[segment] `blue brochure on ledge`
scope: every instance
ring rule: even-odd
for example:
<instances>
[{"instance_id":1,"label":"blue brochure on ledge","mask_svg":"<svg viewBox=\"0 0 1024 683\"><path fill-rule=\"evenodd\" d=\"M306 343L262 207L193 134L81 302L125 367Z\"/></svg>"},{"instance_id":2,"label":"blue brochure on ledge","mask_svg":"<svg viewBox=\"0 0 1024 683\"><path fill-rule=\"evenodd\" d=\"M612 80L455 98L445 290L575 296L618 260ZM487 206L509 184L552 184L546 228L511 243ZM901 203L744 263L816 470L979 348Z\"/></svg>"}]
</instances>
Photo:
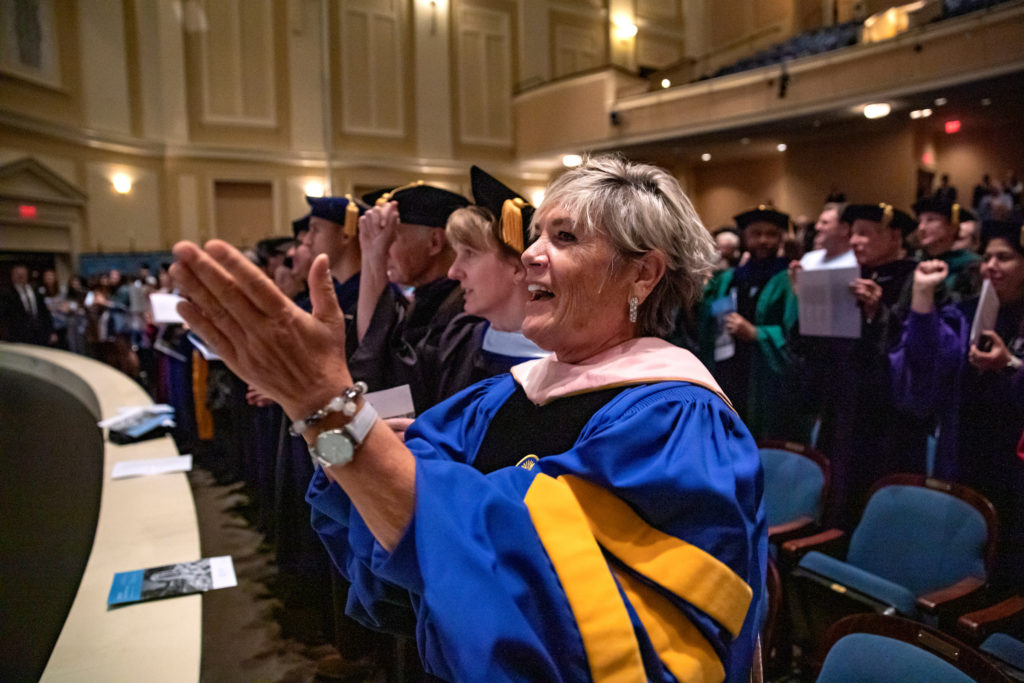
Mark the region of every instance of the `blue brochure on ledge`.
<instances>
[{"instance_id":1,"label":"blue brochure on ledge","mask_svg":"<svg viewBox=\"0 0 1024 683\"><path fill-rule=\"evenodd\" d=\"M216 557L115 574L108 598L108 606L137 602L189 594L236 586L237 581L231 556Z\"/></svg>"}]
</instances>

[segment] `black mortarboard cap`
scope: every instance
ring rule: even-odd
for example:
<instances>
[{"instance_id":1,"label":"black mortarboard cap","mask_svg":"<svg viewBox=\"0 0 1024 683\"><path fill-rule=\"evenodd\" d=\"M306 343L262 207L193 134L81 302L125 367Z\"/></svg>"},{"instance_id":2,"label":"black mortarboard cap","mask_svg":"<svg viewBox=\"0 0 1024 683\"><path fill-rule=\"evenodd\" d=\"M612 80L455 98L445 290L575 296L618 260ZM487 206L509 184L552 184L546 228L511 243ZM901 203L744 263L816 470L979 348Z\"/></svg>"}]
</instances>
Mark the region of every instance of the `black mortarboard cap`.
<instances>
[{"instance_id":1,"label":"black mortarboard cap","mask_svg":"<svg viewBox=\"0 0 1024 683\"><path fill-rule=\"evenodd\" d=\"M386 194L389 195L393 188L384 188L362 195L361 199L367 206L372 207L377 205L379 199Z\"/></svg>"},{"instance_id":2,"label":"black mortarboard cap","mask_svg":"<svg viewBox=\"0 0 1024 683\"><path fill-rule=\"evenodd\" d=\"M292 228L294 236L297 240L300 234L309 230L309 221L310 215L308 214L300 218L292 221Z\"/></svg>"},{"instance_id":3,"label":"black mortarboard cap","mask_svg":"<svg viewBox=\"0 0 1024 683\"><path fill-rule=\"evenodd\" d=\"M282 255L286 254L287 250L294 242L293 238L285 237L275 237L263 239L257 242L256 249L257 255L261 263L266 263L269 259L275 255Z\"/></svg>"},{"instance_id":4,"label":"black mortarboard cap","mask_svg":"<svg viewBox=\"0 0 1024 683\"><path fill-rule=\"evenodd\" d=\"M471 169L471 181L474 200L477 205L489 210L499 220L499 236L502 242L521 254L531 242L529 229L535 210L522 196L516 193L491 175L474 165Z\"/></svg>"},{"instance_id":5,"label":"black mortarboard cap","mask_svg":"<svg viewBox=\"0 0 1024 683\"><path fill-rule=\"evenodd\" d=\"M994 238L1001 238L1006 240L1016 249L1024 255L1024 228L1018 221L984 220L981 226L981 246L983 250L986 247L989 241Z\"/></svg>"},{"instance_id":6,"label":"black mortarboard cap","mask_svg":"<svg viewBox=\"0 0 1024 683\"><path fill-rule=\"evenodd\" d=\"M776 210L772 205L763 204L733 217L738 228L742 230L752 223L757 222L767 222L777 226L784 231L788 231L791 227L789 215Z\"/></svg>"},{"instance_id":7,"label":"black mortarboard cap","mask_svg":"<svg viewBox=\"0 0 1024 683\"><path fill-rule=\"evenodd\" d=\"M380 196L375 203L379 204L397 200L400 222L410 224L444 228L451 213L470 204L469 200L458 194L419 181L405 186L399 187Z\"/></svg>"},{"instance_id":8,"label":"black mortarboard cap","mask_svg":"<svg viewBox=\"0 0 1024 683\"><path fill-rule=\"evenodd\" d=\"M899 231L902 235L907 236L916 230L917 222L908 214L886 203L878 204L849 204L845 209L841 218L842 222L852 224L856 220L865 220L880 223L882 227Z\"/></svg>"},{"instance_id":9,"label":"black mortarboard cap","mask_svg":"<svg viewBox=\"0 0 1024 683\"><path fill-rule=\"evenodd\" d=\"M324 219L343 226L346 235L353 236L357 235L358 219L364 208L349 195L342 197L305 197L311 208L310 216Z\"/></svg>"},{"instance_id":10,"label":"black mortarboard cap","mask_svg":"<svg viewBox=\"0 0 1024 683\"><path fill-rule=\"evenodd\" d=\"M946 201L932 196L921 197L914 205L913 209L918 216L924 213L936 213L942 215L953 224L958 226L962 222L977 220L972 212L958 203Z\"/></svg>"}]
</instances>

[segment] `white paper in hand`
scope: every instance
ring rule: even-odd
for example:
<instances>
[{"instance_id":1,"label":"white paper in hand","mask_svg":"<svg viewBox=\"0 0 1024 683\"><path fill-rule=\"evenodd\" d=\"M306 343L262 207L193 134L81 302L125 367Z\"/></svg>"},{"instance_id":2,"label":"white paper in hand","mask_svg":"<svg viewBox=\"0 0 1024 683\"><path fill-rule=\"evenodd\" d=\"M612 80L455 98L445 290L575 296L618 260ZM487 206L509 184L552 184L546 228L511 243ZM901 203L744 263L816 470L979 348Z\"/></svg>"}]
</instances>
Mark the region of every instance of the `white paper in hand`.
<instances>
[{"instance_id":1,"label":"white paper in hand","mask_svg":"<svg viewBox=\"0 0 1024 683\"><path fill-rule=\"evenodd\" d=\"M856 298L849 292L849 284L859 276L859 267L802 270L799 276L799 295L798 299L799 331L801 335L808 336L851 338L859 338L861 334L861 317Z\"/></svg>"},{"instance_id":2,"label":"white paper in hand","mask_svg":"<svg viewBox=\"0 0 1024 683\"><path fill-rule=\"evenodd\" d=\"M177 303L184 300L181 296L169 293L151 293L150 298L153 320L156 324L179 323L184 323L183 319L177 312Z\"/></svg>"},{"instance_id":3,"label":"white paper in hand","mask_svg":"<svg viewBox=\"0 0 1024 683\"><path fill-rule=\"evenodd\" d=\"M983 283L979 300L971 329L969 345L977 345L983 331L994 331L999 309L999 299L991 284L990 280L986 279Z\"/></svg>"},{"instance_id":4,"label":"white paper in hand","mask_svg":"<svg viewBox=\"0 0 1024 683\"><path fill-rule=\"evenodd\" d=\"M416 414L409 384L388 389L367 393L365 398L377 412L381 419L386 419L396 417L410 417Z\"/></svg>"}]
</instances>

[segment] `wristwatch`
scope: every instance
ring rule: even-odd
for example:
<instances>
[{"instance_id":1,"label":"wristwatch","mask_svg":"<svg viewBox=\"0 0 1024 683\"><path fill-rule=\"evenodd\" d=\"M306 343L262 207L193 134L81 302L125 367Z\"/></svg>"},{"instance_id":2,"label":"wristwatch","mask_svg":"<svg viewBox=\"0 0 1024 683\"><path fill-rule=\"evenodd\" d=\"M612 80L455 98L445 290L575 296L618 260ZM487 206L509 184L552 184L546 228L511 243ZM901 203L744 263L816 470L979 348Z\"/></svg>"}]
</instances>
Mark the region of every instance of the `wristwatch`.
<instances>
[{"instance_id":1,"label":"wristwatch","mask_svg":"<svg viewBox=\"0 0 1024 683\"><path fill-rule=\"evenodd\" d=\"M342 466L352 461L355 453L363 443L375 423L378 416L376 411L370 403L364 400L362 406L347 424L340 428L326 430L318 434L314 443L309 445L309 451L314 460L324 468L335 465Z\"/></svg>"}]
</instances>

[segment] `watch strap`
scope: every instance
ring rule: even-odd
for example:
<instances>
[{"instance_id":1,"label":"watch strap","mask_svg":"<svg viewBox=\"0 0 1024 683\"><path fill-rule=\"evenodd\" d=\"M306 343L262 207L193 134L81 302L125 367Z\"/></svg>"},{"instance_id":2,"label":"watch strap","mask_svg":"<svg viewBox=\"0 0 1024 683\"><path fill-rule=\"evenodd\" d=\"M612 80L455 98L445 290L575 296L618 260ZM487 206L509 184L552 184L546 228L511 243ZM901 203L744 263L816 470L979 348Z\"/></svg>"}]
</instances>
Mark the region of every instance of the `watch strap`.
<instances>
[{"instance_id":1,"label":"watch strap","mask_svg":"<svg viewBox=\"0 0 1024 683\"><path fill-rule=\"evenodd\" d=\"M378 414L372 404L364 399L362 406L347 424L339 428L327 430L321 433L337 434L342 438L346 438L351 442L353 455L362 445L376 421ZM331 462L322 457L316 445L319 434L309 446L309 451L314 461L324 467L335 465L345 466L351 459L344 462Z\"/></svg>"}]
</instances>

